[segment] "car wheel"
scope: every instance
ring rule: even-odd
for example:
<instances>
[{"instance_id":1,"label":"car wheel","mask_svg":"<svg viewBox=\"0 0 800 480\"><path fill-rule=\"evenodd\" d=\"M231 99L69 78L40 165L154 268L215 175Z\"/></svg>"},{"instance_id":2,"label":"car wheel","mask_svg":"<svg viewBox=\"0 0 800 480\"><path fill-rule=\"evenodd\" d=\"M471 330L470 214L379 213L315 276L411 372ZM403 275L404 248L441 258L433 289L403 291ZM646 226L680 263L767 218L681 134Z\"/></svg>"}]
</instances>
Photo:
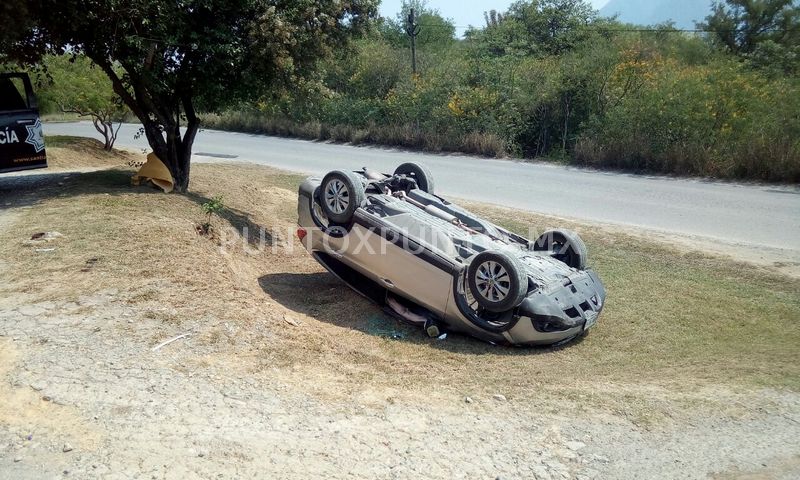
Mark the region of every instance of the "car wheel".
<instances>
[{"instance_id":1,"label":"car wheel","mask_svg":"<svg viewBox=\"0 0 800 480\"><path fill-rule=\"evenodd\" d=\"M346 224L350 222L356 209L364 204L366 197L364 185L355 173L344 171L336 170L327 174L323 179L319 193L319 202L325 215L333 222L340 224Z\"/></svg>"},{"instance_id":2,"label":"car wheel","mask_svg":"<svg viewBox=\"0 0 800 480\"><path fill-rule=\"evenodd\" d=\"M484 251L475 256L469 266L467 273L470 292L480 306L492 312L505 312L519 305L523 300L527 290L527 276L523 267L517 258L504 251Z\"/></svg>"},{"instance_id":3,"label":"car wheel","mask_svg":"<svg viewBox=\"0 0 800 480\"><path fill-rule=\"evenodd\" d=\"M430 194L434 194L434 182L432 174L426 165L414 162L410 162L402 164L396 168L394 174L397 175L406 175L412 178L416 181L418 188Z\"/></svg>"},{"instance_id":4,"label":"car wheel","mask_svg":"<svg viewBox=\"0 0 800 480\"><path fill-rule=\"evenodd\" d=\"M533 246L535 251L550 251L555 258L572 268L580 270L585 269L588 255L588 251L585 244L577 233L567 230L550 230L541 235L536 241Z\"/></svg>"}]
</instances>

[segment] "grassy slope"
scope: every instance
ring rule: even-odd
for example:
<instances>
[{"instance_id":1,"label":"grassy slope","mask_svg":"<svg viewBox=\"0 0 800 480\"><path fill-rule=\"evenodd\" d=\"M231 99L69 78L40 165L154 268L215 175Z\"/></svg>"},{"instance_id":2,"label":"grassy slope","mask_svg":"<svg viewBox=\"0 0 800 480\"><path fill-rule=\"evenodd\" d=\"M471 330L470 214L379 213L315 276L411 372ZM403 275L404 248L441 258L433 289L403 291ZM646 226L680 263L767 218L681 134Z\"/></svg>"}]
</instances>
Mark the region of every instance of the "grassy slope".
<instances>
[{"instance_id":1,"label":"grassy slope","mask_svg":"<svg viewBox=\"0 0 800 480\"><path fill-rule=\"evenodd\" d=\"M623 371L640 379L686 379L733 382L744 381L762 384L800 386L797 362L800 358L796 347L800 336L800 281L770 274L748 265L723 260L694 251L683 251L663 245L652 244L621 235L612 235L573 225L589 243L592 266L600 272L609 292L602 328L593 333L593 340L604 346L593 368L596 374L616 378ZM522 215L521 221L507 221L508 216L489 211L486 215L507 227L526 234L528 222L542 230L553 222L532 215Z\"/></svg>"},{"instance_id":2,"label":"grassy slope","mask_svg":"<svg viewBox=\"0 0 800 480\"><path fill-rule=\"evenodd\" d=\"M557 349L520 349L497 347L454 335L442 342L429 340L418 330L398 325L328 275L293 242L289 236L295 221L294 189L302 178L257 166L197 164L193 169L192 196L164 195L146 187L129 188L130 169L112 169L36 180L36 184L13 185L0 177L0 194L10 207L12 227L0 230L0 254L7 264L0 296L23 296L33 301L68 299L103 288L118 288L120 298L169 326L197 323L207 326L200 337L210 348L236 357L243 370L258 371L275 366L292 366L305 381L304 388L323 396L361 389L365 384L405 390L445 389L471 395L501 391L519 397L536 397L543 394L639 397L651 389L687 392L705 388L755 386L800 387L800 281L763 272L754 267L696 253L681 253L667 246L636 240L621 234L576 226L589 244L591 262L607 284L609 299L597 329L581 342ZM194 233L194 224L202 220L199 203L221 192L229 208L217 229L247 226L252 234L264 225L275 247L248 256L240 246L222 254L215 242ZM482 206L482 213L526 234L530 222L540 230L555 222L551 218ZM51 254L38 253L22 243L31 233L54 229L66 235ZM121 157L93 150L93 164L121 165ZM286 314L301 320L302 327L293 327L284 321ZM81 271L91 258L99 259L87 273ZM390 339L386 332L400 333L401 340Z\"/></svg>"}]
</instances>

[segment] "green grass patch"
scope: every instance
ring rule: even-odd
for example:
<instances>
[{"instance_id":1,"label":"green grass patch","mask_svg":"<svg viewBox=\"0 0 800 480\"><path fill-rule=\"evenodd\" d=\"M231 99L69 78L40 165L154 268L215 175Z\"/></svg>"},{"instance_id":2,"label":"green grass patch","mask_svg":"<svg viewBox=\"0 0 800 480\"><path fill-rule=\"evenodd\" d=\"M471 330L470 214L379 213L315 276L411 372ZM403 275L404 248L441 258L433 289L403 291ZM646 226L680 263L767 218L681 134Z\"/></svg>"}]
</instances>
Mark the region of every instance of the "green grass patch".
<instances>
[{"instance_id":1,"label":"green grass patch","mask_svg":"<svg viewBox=\"0 0 800 480\"><path fill-rule=\"evenodd\" d=\"M591 266L600 274L608 290L608 299L597 329L578 347L565 349L564 354L574 358L568 365L590 367L594 374L613 380L712 382L746 383L754 385L800 387L800 280L767 273L756 267L696 252L682 252L674 248L621 235L606 235L583 231L582 235L589 246ZM527 234L529 224L489 213L491 219L518 233ZM532 215L523 215L540 231L544 231L545 219Z\"/></svg>"}]
</instances>

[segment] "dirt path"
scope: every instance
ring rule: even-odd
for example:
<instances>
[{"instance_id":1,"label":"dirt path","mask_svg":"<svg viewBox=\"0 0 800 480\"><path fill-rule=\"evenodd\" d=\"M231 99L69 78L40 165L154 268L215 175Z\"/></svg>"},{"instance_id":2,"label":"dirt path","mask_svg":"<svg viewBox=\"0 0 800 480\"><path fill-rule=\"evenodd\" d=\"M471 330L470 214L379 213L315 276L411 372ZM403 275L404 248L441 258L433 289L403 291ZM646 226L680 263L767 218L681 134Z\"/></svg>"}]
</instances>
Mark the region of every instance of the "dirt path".
<instances>
[{"instance_id":1,"label":"dirt path","mask_svg":"<svg viewBox=\"0 0 800 480\"><path fill-rule=\"evenodd\" d=\"M767 390L755 393L703 392L688 397L702 406L691 414L675 410L674 417L651 425L639 425L626 418L593 409L590 401L578 402L583 408L554 412L554 405L546 400L540 404L480 395L469 400L446 389L422 392L364 385L360 391L335 400L314 392L336 388L336 382L308 375L303 366L257 368L245 345L219 352L199 340L209 325L194 324L171 330L157 320L142 317L121 292L108 290L60 303L28 303L5 298L0 305L0 468L4 478L29 479L57 476L69 478L353 478L666 478L796 478L800 468L796 438L800 435L800 396ZM154 346L185 331L191 335L152 352ZM722 407L715 413L709 410L713 395Z\"/></svg>"}]
</instances>

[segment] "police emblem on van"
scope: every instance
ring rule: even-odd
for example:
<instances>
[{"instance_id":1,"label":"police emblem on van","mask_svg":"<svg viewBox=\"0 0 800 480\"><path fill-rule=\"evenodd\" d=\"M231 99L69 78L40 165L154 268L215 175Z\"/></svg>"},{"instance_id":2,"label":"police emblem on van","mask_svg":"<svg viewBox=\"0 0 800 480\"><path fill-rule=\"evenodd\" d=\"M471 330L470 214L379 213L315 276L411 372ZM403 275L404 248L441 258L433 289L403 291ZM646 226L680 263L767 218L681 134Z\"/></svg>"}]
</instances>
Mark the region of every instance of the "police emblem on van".
<instances>
[{"instance_id":1,"label":"police emblem on van","mask_svg":"<svg viewBox=\"0 0 800 480\"><path fill-rule=\"evenodd\" d=\"M27 132L27 138L25 142L30 145L35 149L36 153L40 153L45 148L44 141L44 137L41 123L39 118L37 118L34 124L26 126Z\"/></svg>"}]
</instances>

